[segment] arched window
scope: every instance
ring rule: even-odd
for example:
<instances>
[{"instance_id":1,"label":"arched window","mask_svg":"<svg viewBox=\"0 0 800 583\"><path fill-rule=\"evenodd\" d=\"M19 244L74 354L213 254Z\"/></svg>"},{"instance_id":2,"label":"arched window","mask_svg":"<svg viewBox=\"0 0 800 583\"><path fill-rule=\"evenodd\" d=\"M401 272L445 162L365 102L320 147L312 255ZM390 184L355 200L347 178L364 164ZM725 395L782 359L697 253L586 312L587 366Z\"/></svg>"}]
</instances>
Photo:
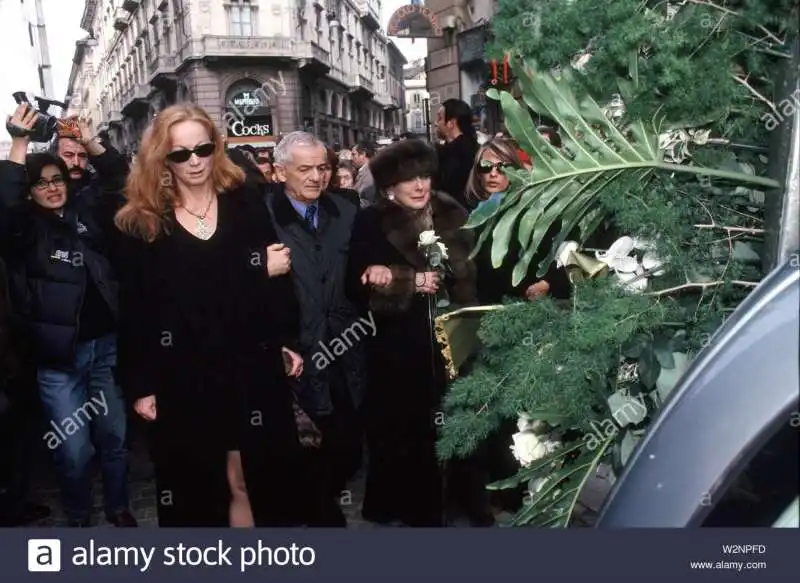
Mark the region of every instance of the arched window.
<instances>
[{"instance_id":1,"label":"arched window","mask_svg":"<svg viewBox=\"0 0 800 583\"><path fill-rule=\"evenodd\" d=\"M260 85L252 79L245 79L233 84L226 93L223 118L223 125L230 144L269 144L273 142L274 130L270 104L271 93L267 85Z\"/></svg>"}]
</instances>

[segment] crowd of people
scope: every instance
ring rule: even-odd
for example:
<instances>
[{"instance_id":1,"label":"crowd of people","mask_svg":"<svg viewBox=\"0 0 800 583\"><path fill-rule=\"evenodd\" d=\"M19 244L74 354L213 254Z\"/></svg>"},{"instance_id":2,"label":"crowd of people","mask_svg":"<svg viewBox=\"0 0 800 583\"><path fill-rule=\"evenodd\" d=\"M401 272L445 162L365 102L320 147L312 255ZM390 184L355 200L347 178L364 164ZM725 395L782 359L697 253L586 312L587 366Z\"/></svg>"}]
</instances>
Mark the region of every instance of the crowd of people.
<instances>
[{"instance_id":1,"label":"crowd of people","mask_svg":"<svg viewBox=\"0 0 800 583\"><path fill-rule=\"evenodd\" d=\"M492 526L495 517L485 484L510 460L509 448L486 446L487 454L443 464L434 449L448 377L430 325L430 297L443 291L458 306L570 294L564 271L554 268L541 281L532 274L519 285L511 286L513 262L493 270L487 251L470 260L476 237L462 226L477 206L496 203L510 185L504 170L531 164L511 140L499 137L478 145L468 104L452 99L441 105L435 122L440 145L409 137L379 149L367 142L337 153L309 132L292 132L282 137L274 149L230 148L205 110L188 103L168 107L149 124L132 164L79 119L80 135L57 135L50 153L28 154L29 137L14 137L8 160L0 162L0 304L0 525L26 525L47 516L49 509L35 503L25 479L30 435L41 427L29 411L38 403L47 428L42 439L54 456L64 511L72 527L91 525L92 459L100 459L106 519L117 527L137 527L128 496L128 427L131 413L146 422L149 451L155 470L159 526L347 526L339 501L348 482L364 466L367 479L362 511L365 520L384 525L445 526L458 511L476 526ZM448 250L447 273L433 267L417 245L423 231L434 231ZM23 134L34 126L36 112L21 104L8 121Z\"/></svg>"}]
</instances>

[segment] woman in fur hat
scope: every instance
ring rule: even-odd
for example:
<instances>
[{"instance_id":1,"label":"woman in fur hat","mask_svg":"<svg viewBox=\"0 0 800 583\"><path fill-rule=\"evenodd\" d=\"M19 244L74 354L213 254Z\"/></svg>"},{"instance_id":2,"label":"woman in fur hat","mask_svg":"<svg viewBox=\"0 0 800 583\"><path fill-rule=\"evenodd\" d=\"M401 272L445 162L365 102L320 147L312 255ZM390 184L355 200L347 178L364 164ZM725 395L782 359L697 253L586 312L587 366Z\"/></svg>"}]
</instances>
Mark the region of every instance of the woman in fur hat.
<instances>
[{"instance_id":1,"label":"woman in fur hat","mask_svg":"<svg viewBox=\"0 0 800 583\"><path fill-rule=\"evenodd\" d=\"M392 144L377 154L369 163L379 197L377 204L359 212L354 225L350 252L352 295L374 319L376 334L370 341L368 363L369 385L365 405L369 458L365 498L362 513L365 519L380 523L401 522L409 526L439 526L443 524L443 496L442 479L435 452L437 425L441 425L440 402L446 387L445 367L431 328L428 305L432 295L446 291L450 301L460 306L476 303L475 268L468 256L474 244L472 232L460 229L467 219L467 211L448 195L431 190L431 177L436 171L436 153L422 140L408 140ZM434 231L447 250L447 276L441 277L430 265L417 244L423 231Z\"/></svg>"}]
</instances>

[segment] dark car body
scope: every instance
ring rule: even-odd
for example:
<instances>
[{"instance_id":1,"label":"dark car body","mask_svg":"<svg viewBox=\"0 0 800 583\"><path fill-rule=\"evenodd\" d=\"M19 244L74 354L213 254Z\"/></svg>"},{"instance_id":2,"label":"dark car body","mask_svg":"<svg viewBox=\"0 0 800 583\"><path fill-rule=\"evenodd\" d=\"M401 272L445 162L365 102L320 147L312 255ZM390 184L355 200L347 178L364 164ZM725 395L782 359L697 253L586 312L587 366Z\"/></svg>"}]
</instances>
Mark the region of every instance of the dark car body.
<instances>
[{"instance_id":1,"label":"dark car body","mask_svg":"<svg viewBox=\"0 0 800 583\"><path fill-rule=\"evenodd\" d=\"M800 392L799 332L800 289L798 264L800 257L796 252L780 267L771 272L729 318L683 376L612 489L595 524L596 528L726 526L771 526L798 495L797 445L800 428L797 397Z\"/></svg>"}]
</instances>

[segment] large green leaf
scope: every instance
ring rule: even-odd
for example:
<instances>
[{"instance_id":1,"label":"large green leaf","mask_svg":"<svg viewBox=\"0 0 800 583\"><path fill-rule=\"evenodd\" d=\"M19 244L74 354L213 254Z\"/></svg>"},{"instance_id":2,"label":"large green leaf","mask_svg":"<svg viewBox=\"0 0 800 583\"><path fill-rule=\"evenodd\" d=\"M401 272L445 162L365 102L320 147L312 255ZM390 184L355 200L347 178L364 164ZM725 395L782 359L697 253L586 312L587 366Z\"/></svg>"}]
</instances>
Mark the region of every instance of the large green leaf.
<instances>
[{"instance_id":1,"label":"large green leaf","mask_svg":"<svg viewBox=\"0 0 800 583\"><path fill-rule=\"evenodd\" d=\"M581 245L607 217L599 202L602 191L615 181L633 179L643 183L651 180L656 171L676 172L714 177L735 183L756 185L767 188L779 186L774 180L735 170L666 163L658 146L658 137L668 122L664 120L628 120L625 125L617 125L606 117L603 106L590 96L578 98L573 88L573 71L568 67L557 76L539 69L534 61L513 61L512 66L522 94L522 103L514 98L511 93L492 91L490 97L500 101L509 133L534 160L531 172L514 173L510 190L499 205L482 208L471 216L466 228L480 228L491 232L479 238L479 245L485 245L491 237L491 256L494 267L503 264L515 233L521 247L512 276L515 286L527 275L540 248L548 248L549 253L540 261L537 271L542 274L547 270L557 246L577 229ZM537 130L531 111L553 120L559 129L564 148L557 149ZM544 239L559 224L561 229L552 242Z\"/></svg>"}]
</instances>

